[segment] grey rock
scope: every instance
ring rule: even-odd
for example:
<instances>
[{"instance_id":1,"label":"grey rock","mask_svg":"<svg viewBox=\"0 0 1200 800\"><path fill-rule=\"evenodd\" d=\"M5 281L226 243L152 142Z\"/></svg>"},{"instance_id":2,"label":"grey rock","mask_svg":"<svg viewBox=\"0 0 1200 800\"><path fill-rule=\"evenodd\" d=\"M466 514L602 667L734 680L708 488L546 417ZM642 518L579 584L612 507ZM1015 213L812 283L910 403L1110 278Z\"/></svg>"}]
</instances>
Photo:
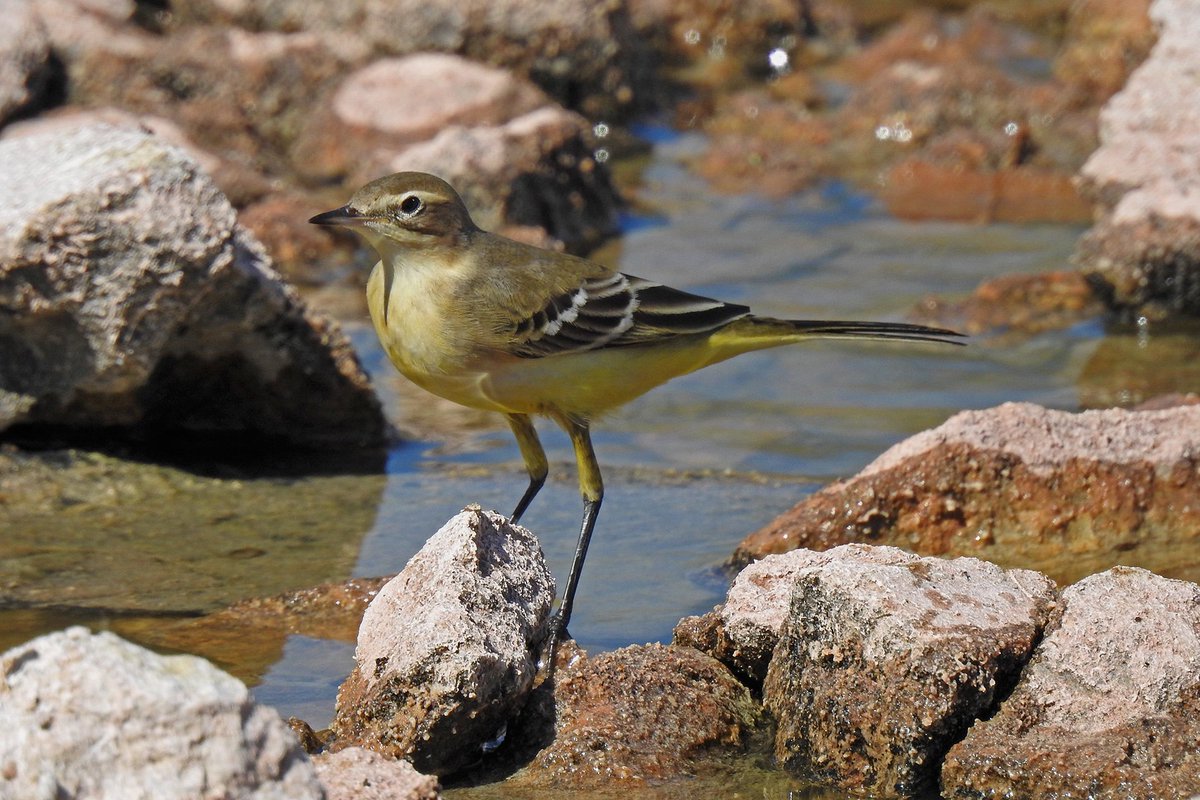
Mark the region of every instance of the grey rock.
<instances>
[{"instance_id":1,"label":"grey rock","mask_svg":"<svg viewBox=\"0 0 1200 800\"><path fill-rule=\"evenodd\" d=\"M1200 734L1200 585L1164 578L1138 568L1118 567L1084 579L1063 592L1061 606L1015 689L994 717L979 723L949 752L942 775L944 796L958 798L1040 797L1067 798L1190 797L1200 790L1200 755L1194 746Z\"/></svg>"},{"instance_id":2,"label":"grey rock","mask_svg":"<svg viewBox=\"0 0 1200 800\"><path fill-rule=\"evenodd\" d=\"M420 773L407 761L386 758L376 752L359 747L352 747L333 753L321 753L312 759L328 800L437 800L440 796L438 779Z\"/></svg>"},{"instance_id":3,"label":"grey rock","mask_svg":"<svg viewBox=\"0 0 1200 800\"><path fill-rule=\"evenodd\" d=\"M1079 242L1074 258L1117 310L1153 318L1179 313L1200 315L1200 176L1200 86L1194 77L1200 63L1195 43L1200 35L1200 7L1188 0L1155 0L1149 9L1159 37L1146 61L1130 77L1127 84L1102 110L1100 124L1101 145L1080 171L1081 189L1099 204L1105 215Z\"/></svg>"},{"instance_id":4,"label":"grey rock","mask_svg":"<svg viewBox=\"0 0 1200 800\"><path fill-rule=\"evenodd\" d=\"M469 506L435 534L394 579L384 586L368 607L359 631L354 671L340 689L333 728L340 746L354 743L395 758L408 758L419 771L445 776L480 759L483 745L497 736L523 705L533 685L539 648L548 632L554 584L534 535L497 514Z\"/></svg>"},{"instance_id":5,"label":"grey rock","mask_svg":"<svg viewBox=\"0 0 1200 800\"><path fill-rule=\"evenodd\" d=\"M52 74L50 42L45 28L32 3L27 0L0 0L0 16L5 20L0 29L0 127L15 116L36 106L43 98Z\"/></svg>"},{"instance_id":6,"label":"grey rock","mask_svg":"<svg viewBox=\"0 0 1200 800\"><path fill-rule=\"evenodd\" d=\"M221 797L230 800L321 800L324 796L313 768L293 734L273 709L253 703L244 684L193 655L162 657L107 633L93 634L79 627L37 638L0 656L0 795L5 800L165 800Z\"/></svg>"},{"instance_id":7,"label":"grey rock","mask_svg":"<svg viewBox=\"0 0 1200 800\"><path fill-rule=\"evenodd\" d=\"M215 432L262 434L295 444L359 446L380 444L386 431L381 409L346 339L333 323L313 313L275 273L260 246L236 224L234 209L188 156L143 131L98 125L0 142L0 194L13 200L0 207L0 430L23 423L64 428L125 427L142 433Z\"/></svg>"},{"instance_id":8,"label":"grey rock","mask_svg":"<svg viewBox=\"0 0 1200 800\"><path fill-rule=\"evenodd\" d=\"M978 717L988 712L1016 679L1040 634L1057 596L1053 584L1046 576L1026 570L1006 570L970 557L950 560L916 556L894 548L848 545L830 550L822 562L799 571L788 617L773 655L763 691L764 701L778 721L775 751L780 764L802 778L877 797L919 796L936 788L941 758Z\"/></svg>"}]
</instances>

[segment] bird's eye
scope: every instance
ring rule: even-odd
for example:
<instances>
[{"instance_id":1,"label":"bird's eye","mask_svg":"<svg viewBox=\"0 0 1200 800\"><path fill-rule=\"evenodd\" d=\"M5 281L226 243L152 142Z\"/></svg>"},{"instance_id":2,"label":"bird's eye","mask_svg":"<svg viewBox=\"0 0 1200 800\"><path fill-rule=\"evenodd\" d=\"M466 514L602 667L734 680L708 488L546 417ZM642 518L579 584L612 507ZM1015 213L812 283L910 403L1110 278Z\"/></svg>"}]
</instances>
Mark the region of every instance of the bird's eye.
<instances>
[{"instance_id":1,"label":"bird's eye","mask_svg":"<svg viewBox=\"0 0 1200 800\"><path fill-rule=\"evenodd\" d=\"M420 198L415 195L409 195L402 200L400 204L400 210L406 215L412 215L423 209L423 204Z\"/></svg>"}]
</instances>

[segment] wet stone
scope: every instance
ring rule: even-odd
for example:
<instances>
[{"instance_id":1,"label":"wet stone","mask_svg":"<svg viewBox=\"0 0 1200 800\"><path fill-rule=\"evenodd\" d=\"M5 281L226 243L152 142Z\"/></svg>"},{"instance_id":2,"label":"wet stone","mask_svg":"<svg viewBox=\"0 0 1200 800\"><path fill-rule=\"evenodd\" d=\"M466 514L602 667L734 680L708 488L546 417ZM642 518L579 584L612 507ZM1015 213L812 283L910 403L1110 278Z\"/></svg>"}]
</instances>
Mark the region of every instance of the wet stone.
<instances>
[{"instance_id":1,"label":"wet stone","mask_svg":"<svg viewBox=\"0 0 1200 800\"><path fill-rule=\"evenodd\" d=\"M799 570L788 617L771 660L763 691L764 703L778 721L774 753L782 766L801 778L876 797L916 797L936 789L941 757L1013 684L1039 636L1057 596L1053 583L1044 576L1025 570L1006 571L976 559L923 558L893 548L847 545L825 553L814 565Z\"/></svg>"},{"instance_id":2,"label":"wet stone","mask_svg":"<svg viewBox=\"0 0 1200 800\"><path fill-rule=\"evenodd\" d=\"M1200 677L1200 588L1196 584L1163 578L1141 569L1118 567L1085 579L1063 592L1060 607L1015 689L994 717L979 723L949 753L942 773L943 795L948 798L1040 797L1054 800L1087 796L1099 800L1135 797L1191 797L1200 785L1200 758L1194 745L1200 733Z\"/></svg>"},{"instance_id":3,"label":"wet stone","mask_svg":"<svg viewBox=\"0 0 1200 800\"><path fill-rule=\"evenodd\" d=\"M992 409L962 412L935 429L922 432L888 450L855 477L824 488L743 541L732 559L737 563L799 547L823 550L851 541L898 545L928 555L971 555L1004 565L1037 569L1065 584L1120 563L1141 565L1174 576L1200 575L1195 539L1200 531L1200 504L1196 503L1200 472L1194 454L1200 445L1200 409L1190 406L1144 411L1113 409L1068 413L1025 403L1008 403Z\"/></svg>"}]
</instances>

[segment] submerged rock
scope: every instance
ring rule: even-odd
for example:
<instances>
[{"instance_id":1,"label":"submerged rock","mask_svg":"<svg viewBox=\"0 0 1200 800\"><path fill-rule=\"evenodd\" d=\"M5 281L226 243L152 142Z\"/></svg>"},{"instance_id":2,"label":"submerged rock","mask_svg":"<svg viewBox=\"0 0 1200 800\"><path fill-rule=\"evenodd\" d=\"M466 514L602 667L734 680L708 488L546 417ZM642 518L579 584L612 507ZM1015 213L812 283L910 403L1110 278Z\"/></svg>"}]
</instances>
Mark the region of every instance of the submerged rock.
<instances>
[{"instance_id":1,"label":"submerged rock","mask_svg":"<svg viewBox=\"0 0 1200 800\"><path fill-rule=\"evenodd\" d=\"M1083 580L1063 592L1060 607L1017 686L994 717L976 724L950 752L942 774L943 796L950 798L1003 798L1008 797L1069 798L1190 797L1200 788L1200 755L1195 748L1200 729L1200 585L1166 579L1139 569L1119 567Z\"/></svg>"},{"instance_id":2,"label":"submerged rock","mask_svg":"<svg viewBox=\"0 0 1200 800\"><path fill-rule=\"evenodd\" d=\"M274 710L254 703L244 685L201 659L186 655L162 657L107 633L92 634L84 628L73 628L15 647L0 658L0 792L3 798L110 798L114 800L159 800L219 797L234 800L318 800L325 797L311 764L291 731Z\"/></svg>"},{"instance_id":3,"label":"submerged rock","mask_svg":"<svg viewBox=\"0 0 1200 800\"><path fill-rule=\"evenodd\" d=\"M1158 40L1147 59L1130 77L1127 85L1105 107L1101 115L1101 145L1082 168L1079 179L1087 195L1098 204L1105 216L1079 241L1075 260L1103 291L1111 307L1130 316L1164 317L1174 314L1200 315L1200 160L1197 131L1200 126L1200 86L1194 79L1200 60L1194 44L1200 33L1200 7L1186 0L1154 0L1149 12L1158 29Z\"/></svg>"},{"instance_id":4,"label":"submerged rock","mask_svg":"<svg viewBox=\"0 0 1200 800\"><path fill-rule=\"evenodd\" d=\"M143 131L98 125L0 142L0 193L14 201L0 208L0 430L33 425L67 429L119 428L142 436L172 434L257 434L294 445L358 447L382 445L386 429L381 408L346 338L332 322L313 313L277 276L260 246L237 225L232 207L189 157Z\"/></svg>"},{"instance_id":5,"label":"submerged rock","mask_svg":"<svg viewBox=\"0 0 1200 800\"><path fill-rule=\"evenodd\" d=\"M962 412L939 427L919 434L888 450L854 478L827 486L743 541L734 555L735 563L800 547L822 550L853 541L898 545L925 554L978 556L1004 565L1037 568L1064 584L1120 563L1133 563L1175 575L1200 575L1195 546L1200 530L1200 475L1194 455L1200 447L1200 407L1186 406L1150 411L1102 410L1075 414L1010 402L994 409Z\"/></svg>"},{"instance_id":6,"label":"submerged rock","mask_svg":"<svg viewBox=\"0 0 1200 800\"><path fill-rule=\"evenodd\" d=\"M399 575L383 587L367 609L359 632L354 671L339 690L334 728L337 749L354 743L394 758L408 758L422 772L445 775L469 766L482 758L484 745L498 737L524 704L533 685L539 649L549 630L549 616L555 586L533 534L498 515L471 506L452 519L425 544Z\"/></svg>"},{"instance_id":7,"label":"submerged rock","mask_svg":"<svg viewBox=\"0 0 1200 800\"><path fill-rule=\"evenodd\" d=\"M1025 570L1006 571L980 560L923 558L896 549L849 545L815 556L813 564L798 571L788 617L772 658L763 691L764 701L777 720L776 757L784 767L803 778L878 797L918 797L936 788L941 757L978 717L987 712L1014 682L1039 636L1056 598L1054 584L1044 576Z\"/></svg>"}]
</instances>

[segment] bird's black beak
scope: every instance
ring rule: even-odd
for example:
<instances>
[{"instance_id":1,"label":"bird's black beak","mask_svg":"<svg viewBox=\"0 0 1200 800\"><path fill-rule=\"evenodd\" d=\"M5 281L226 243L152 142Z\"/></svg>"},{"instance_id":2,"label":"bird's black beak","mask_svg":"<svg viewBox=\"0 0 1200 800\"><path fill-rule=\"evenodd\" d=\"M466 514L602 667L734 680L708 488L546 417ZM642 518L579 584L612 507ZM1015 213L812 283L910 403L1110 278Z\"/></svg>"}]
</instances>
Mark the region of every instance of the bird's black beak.
<instances>
[{"instance_id":1,"label":"bird's black beak","mask_svg":"<svg viewBox=\"0 0 1200 800\"><path fill-rule=\"evenodd\" d=\"M348 204L339 208L324 212L309 219L310 223L318 225L332 225L353 226L361 223L367 219L358 211Z\"/></svg>"}]
</instances>

